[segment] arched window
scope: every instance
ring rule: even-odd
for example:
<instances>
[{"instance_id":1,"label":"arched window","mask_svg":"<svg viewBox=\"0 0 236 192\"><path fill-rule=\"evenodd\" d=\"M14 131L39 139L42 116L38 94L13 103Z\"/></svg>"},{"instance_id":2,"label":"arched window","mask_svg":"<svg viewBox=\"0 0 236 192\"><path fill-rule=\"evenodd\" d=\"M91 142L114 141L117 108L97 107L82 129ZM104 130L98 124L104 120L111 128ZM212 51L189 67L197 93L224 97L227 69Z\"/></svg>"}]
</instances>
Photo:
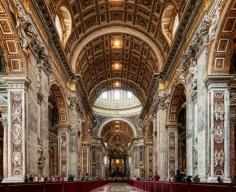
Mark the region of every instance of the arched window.
<instances>
[{"instance_id":1,"label":"arched window","mask_svg":"<svg viewBox=\"0 0 236 192\"><path fill-rule=\"evenodd\" d=\"M174 21L173 27L172 30L172 34L175 34L177 30L179 23L179 17L180 16L176 15Z\"/></svg>"},{"instance_id":2,"label":"arched window","mask_svg":"<svg viewBox=\"0 0 236 192\"><path fill-rule=\"evenodd\" d=\"M56 16L55 19L55 25L59 35L60 39L61 41L62 39L63 33L62 32L62 28L60 20L58 16Z\"/></svg>"},{"instance_id":3,"label":"arched window","mask_svg":"<svg viewBox=\"0 0 236 192\"><path fill-rule=\"evenodd\" d=\"M162 18L162 31L167 40L170 46L174 38L174 36L177 30L179 23L179 17L177 13L177 11L174 5L173 4L169 4L171 5L167 6L163 13Z\"/></svg>"},{"instance_id":4,"label":"arched window","mask_svg":"<svg viewBox=\"0 0 236 192\"><path fill-rule=\"evenodd\" d=\"M57 29L58 33L60 37L61 43L62 41L63 46L65 46L68 39L71 33L72 25L72 21L70 13L66 7L60 7L57 14L55 18L55 25Z\"/></svg>"}]
</instances>

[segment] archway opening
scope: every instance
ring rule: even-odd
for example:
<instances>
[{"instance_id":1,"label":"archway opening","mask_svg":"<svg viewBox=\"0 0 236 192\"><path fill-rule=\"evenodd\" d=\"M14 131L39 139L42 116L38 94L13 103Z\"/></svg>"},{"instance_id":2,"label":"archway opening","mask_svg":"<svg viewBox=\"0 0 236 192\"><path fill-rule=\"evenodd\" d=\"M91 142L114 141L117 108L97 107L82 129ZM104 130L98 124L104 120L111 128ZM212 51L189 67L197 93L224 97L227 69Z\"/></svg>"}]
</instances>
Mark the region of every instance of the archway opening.
<instances>
[{"instance_id":1,"label":"archway opening","mask_svg":"<svg viewBox=\"0 0 236 192\"><path fill-rule=\"evenodd\" d=\"M48 118L49 116L48 122L49 120L49 171L50 175L58 175L59 171L58 170L58 134L56 126L58 123L58 108L54 99L55 98L49 97L49 104L48 108L49 113Z\"/></svg>"},{"instance_id":2,"label":"archway opening","mask_svg":"<svg viewBox=\"0 0 236 192\"><path fill-rule=\"evenodd\" d=\"M176 154L170 154L171 157L169 160L169 164L170 170L169 174L172 176L176 175L175 174L177 168L178 169L182 172L186 173L186 97L185 88L183 84L178 84L175 88L173 92L169 111L169 121L173 126L177 128L178 136L177 141L178 141L177 145L174 145L169 148L169 154L172 150L177 151L177 157ZM175 136L173 142L175 143Z\"/></svg>"},{"instance_id":3,"label":"archway opening","mask_svg":"<svg viewBox=\"0 0 236 192\"><path fill-rule=\"evenodd\" d=\"M108 161L105 167L106 176L111 177L125 177L129 176L130 170L129 171L128 152L132 144L132 139L134 138L134 134L132 129L129 124L123 121L117 120L118 121L113 121L106 124L102 129L101 133L101 137L107 153L107 157Z\"/></svg>"},{"instance_id":4,"label":"archway opening","mask_svg":"<svg viewBox=\"0 0 236 192\"><path fill-rule=\"evenodd\" d=\"M65 175L65 173L62 173L62 169L59 169L60 163L61 161L62 163L62 158L59 158L59 145L58 136L59 138L58 131L58 127L61 125L66 124L68 119L67 110L64 99L60 88L56 85L55 84L50 87L50 90L48 102L48 110L49 114L48 115L49 119L48 120L49 124L48 130L49 128L49 173L52 175L58 175L60 170L61 171L60 175L61 174Z\"/></svg>"},{"instance_id":5,"label":"archway opening","mask_svg":"<svg viewBox=\"0 0 236 192\"><path fill-rule=\"evenodd\" d=\"M232 80L230 83L230 114L229 118L230 124L230 154L231 152L230 159L230 165L231 169L230 170L230 175L232 179L236 174L236 162L235 164L236 158L236 91L234 87L235 87L235 80ZM234 49L233 55L231 61L230 69L229 73L232 74L236 74L236 53Z\"/></svg>"},{"instance_id":6,"label":"archway opening","mask_svg":"<svg viewBox=\"0 0 236 192\"><path fill-rule=\"evenodd\" d=\"M186 109L185 104L184 102L180 109L180 111L178 117L178 169L181 170L186 173Z\"/></svg>"}]
</instances>

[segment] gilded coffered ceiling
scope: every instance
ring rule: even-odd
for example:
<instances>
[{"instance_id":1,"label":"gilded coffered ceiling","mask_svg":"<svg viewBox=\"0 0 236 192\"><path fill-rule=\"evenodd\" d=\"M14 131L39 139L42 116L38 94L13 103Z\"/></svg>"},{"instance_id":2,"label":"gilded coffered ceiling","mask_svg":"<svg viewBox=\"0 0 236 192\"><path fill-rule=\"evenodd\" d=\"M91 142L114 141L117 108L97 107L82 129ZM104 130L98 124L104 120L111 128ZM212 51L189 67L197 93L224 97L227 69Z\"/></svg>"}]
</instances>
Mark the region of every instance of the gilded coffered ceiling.
<instances>
[{"instance_id":1,"label":"gilded coffered ceiling","mask_svg":"<svg viewBox=\"0 0 236 192\"><path fill-rule=\"evenodd\" d=\"M50 11L53 17L56 17L62 7L68 10L71 16L71 21L72 29L64 47L73 72L81 79L88 98L90 107L103 91L108 91L114 89L120 89L132 91L138 98L143 106L146 104L154 85L157 77L161 71L170 50L173 37L168 34L171 38L167 38L165 33L171 31L174 22L173 18L177 16L181 21L186 2L185 0L90 0L52 0L48 2Z\"/></svg>"},{"instance_id":2,"label":"gilded coffered ceiling","mask_svg":"<svg viewBox=\"0 0 236 192\"><path fill-rule=\"evenodd\" d=\"M114 33L101 36L88 43L84 48L78 58L78 64L76 67L76 74L80 74L85 84L89 99L93 103L102 91L109 90L116 88L132 91L143 103L146 100L149 84L154 74L159 72L159 65L156 57L149 45L142 40L132 35L121 33ZM121 39L122 43L121 48L113 49L112 44L113 39Z\"/></svg>"},{"instance_id":3,"label":"gilded coffered ceiling","mask_svg":"<svg viewBox=\"0 0 236 192\"><path fill-rule=\"evenodd\" d=\"M131 145L132 139L134 136L132 130L132 129L126 122L120 121L112 121L104 126L103 130L102 128L101 136L108 150L112 150L115 149L123 151L127 151L128 150L130 145Z\"/></svg>"},{"instance_id":4,"label":"gilded coffered ceiling","mask_svg":"<svg viewBox=\"0 0 236 192\"><path fill-rule=\"evenodd\" d=\"M62 1L54 0L51 2L55 9L59 9L60 6L66 6L71 13L73 22L73 28L72 33L68 41L66 49L68 53L72 51L80 41L90 33L101 28L101 27L118 25L127 26L131 28L141 32L152 39L159 47L163 52L169 51L169 47L167 41L162 32L160 27L161 21L161 17L165 8L171 3L175 6L181 16L185 4L185 0L164 0L166 1L160 0L79 0L66 0Z\"/></svg>"}]
</instances>

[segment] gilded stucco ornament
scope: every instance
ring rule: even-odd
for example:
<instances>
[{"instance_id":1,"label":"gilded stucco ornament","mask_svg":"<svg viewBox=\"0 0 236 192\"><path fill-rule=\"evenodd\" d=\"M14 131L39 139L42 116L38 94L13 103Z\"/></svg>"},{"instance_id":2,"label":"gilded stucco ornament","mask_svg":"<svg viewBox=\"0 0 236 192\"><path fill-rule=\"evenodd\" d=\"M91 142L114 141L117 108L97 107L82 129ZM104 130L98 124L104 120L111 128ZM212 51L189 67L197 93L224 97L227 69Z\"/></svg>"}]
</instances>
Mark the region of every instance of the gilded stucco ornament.
<instances>
[{"instance_id":1,"label":"gilded stucco ornament","mask_svg":"<svg viewBox=\"0 0 236 192\"><path fill-rule=\"evenodd\" d=\"M156 112L157 111L160 109L164 109L168 108L170 101L170 94L169 90L166 90L165 92L157 96L157 97L154 108Z\"/></svg>"},{"instance_id":2,"label":"gilded stucco ornament","mask_svg":"<svg viewBox=\"0 0 236 192\"><path fill-rule=\"evenodd\" d=\"M31 48L37 59L38 67L43 67L48 75L52 72L52 62L51 60L48 52L45 45L40 37L40 36L35 27L31 18L26 12L20 0L14 0L16 1L11 0L10 3L10 9L15 16L16 20L16 28L18 36L20 40L20 43L21 47L28 57L28 52L29 48ZM40 80L40 77L37 79Z\"/></svg>"},{"instance_id":3,"label":"gilded stucco ornament","mask_svg":"<svg viewBox=\"0 0 236 192\"><path fill-rule=\"evenodd\" d=\"M210 21L209 38L211 42L212 41L215 39L216 35L216 29L217 29L220 18L222 11L223 4L226 2L223 0L219 0L217 4L216 3L216 7L212 12L212 16L211 14L209 19Z\"/></svg>"}]
</instances>

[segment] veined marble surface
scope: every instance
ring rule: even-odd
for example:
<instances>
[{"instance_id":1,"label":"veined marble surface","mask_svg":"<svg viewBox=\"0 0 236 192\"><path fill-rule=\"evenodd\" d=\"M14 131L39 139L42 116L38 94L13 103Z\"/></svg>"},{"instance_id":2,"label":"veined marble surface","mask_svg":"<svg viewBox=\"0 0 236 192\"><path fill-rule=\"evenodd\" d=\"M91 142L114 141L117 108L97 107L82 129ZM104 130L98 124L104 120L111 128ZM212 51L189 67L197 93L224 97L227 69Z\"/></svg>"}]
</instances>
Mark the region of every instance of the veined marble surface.
<instances>
[{"instance_id":1,"label":"veined marble surface","mask_svg":"<svg viewBox=\"0 0 236 192\"><path fill-rule=\"evenodd\" d=\"M146 192L144 191L139 189L127 184L123 183L112 183L105 185L99 188L93 190L90 192Z\"/></svg>"}]
</instances>

